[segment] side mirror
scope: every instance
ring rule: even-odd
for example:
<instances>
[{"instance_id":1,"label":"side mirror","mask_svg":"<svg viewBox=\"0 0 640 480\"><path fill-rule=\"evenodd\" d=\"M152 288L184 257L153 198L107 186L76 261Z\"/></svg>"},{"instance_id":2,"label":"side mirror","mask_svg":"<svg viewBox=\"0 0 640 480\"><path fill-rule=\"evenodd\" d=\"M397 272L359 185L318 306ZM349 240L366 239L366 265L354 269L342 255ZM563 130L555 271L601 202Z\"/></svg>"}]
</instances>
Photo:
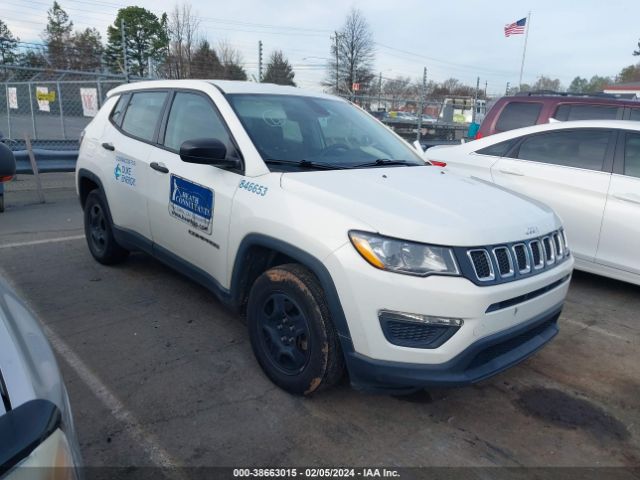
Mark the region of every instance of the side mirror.
<instances>
[{"instance_id":1,"label":"side mirror","mask_svg":"<svg viewBox=\"0 0 640 480\"><path fill-rule=\"evenodd\" d=\"M227 151L224 143L217 139L213 138L203 138L199 139L186 140L180 147L180 157L182 161L189 163L212 165L217 167L228 168L237 168L240 164L239 160L226 158Z\"/></svg>"},{"instance_id":2,"label":"side mirror","mask_svg":"<svg viewBox=\"0 0 640 480\"><path fill-rule=\"evenodd\" d=\"M42 399L36 399L27 402L0 416L0 477L27 457L54 432L61 426L61 412L52 402ZM58 466L52 461L50 466ZM40 461L47 461L46 456Z\"/></svg>"},{"instance_id":3,"label":"side mirror","mask_svg":"<svg viewBox=\"0 0 640 480\"><path fill-rule=\"evenodd\" d=\"M16 171L16 162L15 157L12 151L4 144L0 142L0 182L8 181L15 175Z\"/></svg>"}]
</instances>

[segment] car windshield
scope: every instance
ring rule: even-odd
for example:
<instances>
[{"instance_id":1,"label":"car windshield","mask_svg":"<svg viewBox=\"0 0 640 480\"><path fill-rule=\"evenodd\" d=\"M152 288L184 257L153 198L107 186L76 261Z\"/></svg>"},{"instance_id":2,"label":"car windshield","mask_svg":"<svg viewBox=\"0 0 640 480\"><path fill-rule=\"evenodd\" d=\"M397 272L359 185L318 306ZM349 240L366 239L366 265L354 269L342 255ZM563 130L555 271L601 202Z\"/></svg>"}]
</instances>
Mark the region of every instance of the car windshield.
<instances>
[{"instance_id":1,"label":"car windshield","mask_svg":"<svg viewBox=\"0 0 640 480\"><path fill-rule=\"evenodd\" d=\"M257 94L231 94L227 97L260 154L271 170L363 168L385 166L424 166L425 162L420 157L405 141L399 139L384 126L365 112L344 101L302 96Z\"/></svg>"}]
</instances>

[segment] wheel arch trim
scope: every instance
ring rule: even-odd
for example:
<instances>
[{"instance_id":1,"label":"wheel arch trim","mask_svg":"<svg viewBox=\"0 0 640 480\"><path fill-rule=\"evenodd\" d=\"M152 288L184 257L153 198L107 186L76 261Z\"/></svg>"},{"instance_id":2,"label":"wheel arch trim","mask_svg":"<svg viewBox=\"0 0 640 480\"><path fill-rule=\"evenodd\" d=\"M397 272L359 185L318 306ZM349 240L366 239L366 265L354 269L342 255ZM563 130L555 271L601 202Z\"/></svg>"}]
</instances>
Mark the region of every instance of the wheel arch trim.
<instances>
[{"instance_id":1,"label":"wheel arch trim","mask_svg":"<svg viewBox=\"0 0 640 480\"><path fill-rule=\"evenodd\" d=\"M242 292L242 273L246 268L247 257L246 253L252 247L261 247L284 254L309 269L318 279L326 296L327 303L344 352L354 350L346 318L334 283L330 273L321 260L309 253L297 247L286 242L263 234L251 233L244 237L240 244L236 253L232 271L231 290L233 301L236 305L240 304Z\"/></svg>"}]
</instances>

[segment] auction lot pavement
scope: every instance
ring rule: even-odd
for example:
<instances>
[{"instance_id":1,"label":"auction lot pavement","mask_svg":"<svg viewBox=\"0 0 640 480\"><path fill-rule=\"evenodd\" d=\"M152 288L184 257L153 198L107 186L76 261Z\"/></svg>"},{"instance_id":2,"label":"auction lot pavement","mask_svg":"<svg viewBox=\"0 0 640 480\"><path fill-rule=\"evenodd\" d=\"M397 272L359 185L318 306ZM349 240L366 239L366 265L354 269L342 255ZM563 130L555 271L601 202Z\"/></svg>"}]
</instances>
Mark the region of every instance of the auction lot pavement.
<instances>
[{"instance_id":1,"label":"auction lot pavement","mask_svg":"<svg viewBox=\"0 0 640 480\"><path fill-rule=\"evenodd\" d=\"M640 288L576 271L560 322L561 332L552 343L526 362L498 376L468 388L435 390L402 398L358 393L345 384L310 398L293 397L271 384L254 360L243 320L225 310L208 291L143 254L135 254L118 267L104 267L92 260L83 237L81 213L70 174L44 175L46 204L37 204L31 176L23 176L7 186L7 212L0 214L0 272L39 316L57 353L70 395L84 459L90 466L372 466L523 466L640 467Z\"/></svg>"}]
</instances>

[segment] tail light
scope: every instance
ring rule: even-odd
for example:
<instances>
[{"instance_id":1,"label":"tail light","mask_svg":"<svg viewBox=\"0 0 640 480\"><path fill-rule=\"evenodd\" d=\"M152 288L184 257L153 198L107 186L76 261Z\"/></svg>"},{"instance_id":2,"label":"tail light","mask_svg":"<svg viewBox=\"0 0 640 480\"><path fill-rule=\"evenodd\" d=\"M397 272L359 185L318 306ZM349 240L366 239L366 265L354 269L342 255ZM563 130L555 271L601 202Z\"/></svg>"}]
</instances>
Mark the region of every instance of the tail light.
<instances>
[{"instance_id":1,"label":"tail light","mask_svg":"<svg viewBox=\"0 0 640 480\"><path fill-rule=\"evenodd\" d=\"M428 159L429 163L430 163L434 166L439 167L446 167L448 163L444 162L435 160Z\"/></svg>"},{"instance_id":2,"label":"tail light","mask_svg":"<svg viewBox=\"0 0 640 480\"><path fill-rule=\"evenodd\" d=\"M6 182L10 181L13 177L14 176L0 176L0 183Z\"/></svg>"},{"instance_id":3,"label":"tail light","mask_svg":"<svg viewBox=\"0 0 640 480\"><path fill-rule=\"evenodd\" d=\"M483 135L479 130L474 137L477 141L477 139L481 139L483 136Z\"/></svg>"}]
</instances>

